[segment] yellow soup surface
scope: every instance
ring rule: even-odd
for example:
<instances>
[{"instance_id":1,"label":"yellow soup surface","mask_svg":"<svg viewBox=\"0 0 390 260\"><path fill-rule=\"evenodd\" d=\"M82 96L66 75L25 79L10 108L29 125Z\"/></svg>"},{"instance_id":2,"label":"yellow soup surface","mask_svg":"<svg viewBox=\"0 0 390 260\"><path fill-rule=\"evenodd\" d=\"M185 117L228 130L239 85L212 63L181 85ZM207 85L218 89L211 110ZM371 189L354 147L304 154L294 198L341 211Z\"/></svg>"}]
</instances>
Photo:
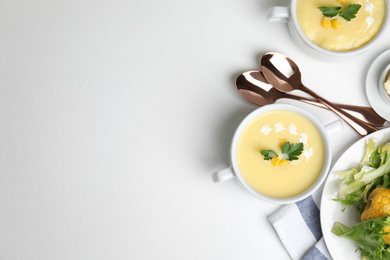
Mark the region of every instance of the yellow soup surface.
<instances>
[{"instance_id":1,"label":"yellow soup surface","mask_svg":"<svg viewBox=\"0 0 390 260\"><path fill-rule=\"evenodd\" d=\"M258 192L267 196L278 198L284 198L293 196L299 194L311 186L318 176L322 168L325 154L323 141L320 134L315 126L305 117L297 113L285 110L275 110L260 115L252 120L244 129L239 138L237 149L237 157L238 165L243 177L250 186ZM264 160L264 156L260 154L260 150L272 150L281 155L281 139L292 143L304 143L304 150L297 160L289 161L284 165L273 166L270 160Z\"/></svg>"},{"instance_id":2,"label":"yellow soup surface","mask_svg":"<svg viewBox=\"0 0 390 260\"><path fill-rule=\"evenodd\" d=\"M296 11L298 22L304 34L315 44L325 49L342 52L356 49L368 43L379 31L384 20L386 9L386 5L385 0L346 0L344 4L336 0L297 0ZM349 4L360 4L361 6L355 17L350 22L338 15L329 19L335 20L340 26L336 29L331 26L326 28L321 25L324 15L318 7L341 7L342 12Z\"/></svg>"}]
</instances>

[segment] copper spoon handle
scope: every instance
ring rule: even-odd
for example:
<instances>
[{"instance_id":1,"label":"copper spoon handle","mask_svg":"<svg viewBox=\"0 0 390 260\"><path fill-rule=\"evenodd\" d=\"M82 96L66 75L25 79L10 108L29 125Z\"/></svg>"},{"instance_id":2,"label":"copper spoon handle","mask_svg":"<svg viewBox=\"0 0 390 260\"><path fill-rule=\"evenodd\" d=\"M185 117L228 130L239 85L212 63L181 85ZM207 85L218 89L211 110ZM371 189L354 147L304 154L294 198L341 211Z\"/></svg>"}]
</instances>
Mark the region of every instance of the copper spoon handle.
<instances>
[{"instance_id":1,"label":"copper spoon handle","mask_svg":"<svg viewBox=\"0 0 390 260\"><path fill-rule=\"evenodd\" d=\"M359 115L366 119L362 121L364 121L368 124L373 126L380 127L384 126L387 121L378 115L372 108L368 107L349 105L345 104L341 104L335 103L335 105L339 107L343 110L347 112L352 114ZM323 108L328 109L329 109L327 106L317 100L304 97L297 96L285 93L285 97L303 102Z\"/></svg>"},{"instance_id":2,"label":"copper spoon handle","mask_svg":"<svg viewBox=\"0 0 390 260\"><path fill-rule=\"evenodd\" d=\"M349 114L342 110L337 106L328 101L317 94L313 91L306 87L302 84L300 84L299 89L314 97L326 106L335 113L346 122L353 128L362 136L365 136L369 134L378 130L374 127L369 125L363 121Z\"/></svg>"},{"instance_id":3,"label":"copper spoon handle","mask_svg":"<svg viewBox=\"0 0 390 260\"><path fill-rule=\"evenodd\" d=\"M371 119L376 118L372 108L356 106L335 103L335 105L340 107L344 111L353 115L359 118L368 124L376 127L380 127L385 126L386 120L374 120ZM263 100L259 98L253 90L246 89L242 88L237 90L243 98L252 103L257 105L262 106L266 105ZM286 98L295 100L303 102L329 110L329 108L322 103L317 100L288 94L286 93L281 93L284 94L279 97L282 98ZM378 121L374 123L373 121Z\"/></svg>"},{"instance_id":4,"label":"copper spoon handle","mask_svg":"<svg viewBox=\"0 0 390 260\"><path fill-rule=\"evenodd\" d=\"M236 87L240 94L247 100L257 105L261 106L275 102L278 98L288 98L324 108L329 109L324 104L315 99L298 96L284 92L281 92L270 86L271 85L266 79L260 70L254 70L252 71L248 71L243 73L236 78ZM336 103L340 108L373 126L380 127L384 126L387 121L376 113L371 107L358 106L352 105L340 104Z\"/></svg>"}]
</instances>

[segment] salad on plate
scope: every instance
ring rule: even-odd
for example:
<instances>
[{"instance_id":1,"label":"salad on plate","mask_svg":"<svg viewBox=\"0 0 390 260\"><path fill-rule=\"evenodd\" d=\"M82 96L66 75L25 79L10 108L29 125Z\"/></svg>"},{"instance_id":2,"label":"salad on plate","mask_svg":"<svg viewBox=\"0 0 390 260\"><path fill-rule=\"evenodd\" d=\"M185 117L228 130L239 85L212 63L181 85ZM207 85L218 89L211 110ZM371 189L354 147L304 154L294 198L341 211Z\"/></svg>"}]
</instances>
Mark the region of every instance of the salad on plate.
<instances>
[{"instance_id":1,"label":"salad on plate","mask_svg":"<svg viewBox=\"0 0 390 260\"><path fill-rule=\"evenodd\" d=\"M385 259L390 259L390 141L377 147L377 139L369 139L367 142L366 151L358 167L353 168L346 171L340 171L335 173L341 178L338 195L334 200L343 205L343 211L348 207L354 207L360 216L361 222L349 227L347 223L336 222L332 229L332 233L336 235L347 239L355 243L361 254L362 259L368 260Z\"/></svg>"}]
</instances>

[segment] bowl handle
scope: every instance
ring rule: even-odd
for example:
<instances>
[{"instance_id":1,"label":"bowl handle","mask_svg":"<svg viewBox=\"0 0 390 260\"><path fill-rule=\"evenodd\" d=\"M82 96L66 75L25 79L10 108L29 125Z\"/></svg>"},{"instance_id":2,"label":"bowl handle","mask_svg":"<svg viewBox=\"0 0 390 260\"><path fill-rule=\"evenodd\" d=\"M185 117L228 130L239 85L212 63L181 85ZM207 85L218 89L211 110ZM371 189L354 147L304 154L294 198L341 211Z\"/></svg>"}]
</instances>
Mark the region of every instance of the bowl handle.
<instances>
[{"instance_id":1,"label":"bowl handle","mask_svg":"<svg viewBox=\"0 0 390 260\"><path fill-rule=\"evenodd\" d=\"M333 122L326 125L324 127L328 135L331 135L340 131L345 127L340 119L338 119L334 121Z\"/></svg>"},{"instance_id":2,"label":"bowl handle","mask_svg":"<svg viewBox=\"0 0 390 260\"><path fill-rule=\"evenodd\" d=\"M229 167L220 171L214 172L212 175L212 179L214 183L217 183L231 179L235 177L232 167Z\"/></svg>"},{"instance_id":3,"label":"bowl handle","mask_svg":"<svg viewBox=\"0 0 390 260\"><path fill-rule=\"evenodd\" d=\"M290 8L287 6L275 6L267 10L266 17L267 21L272 22L276 22L285 23L289 21L290 17Z\"/></svg>"}]
</instances>

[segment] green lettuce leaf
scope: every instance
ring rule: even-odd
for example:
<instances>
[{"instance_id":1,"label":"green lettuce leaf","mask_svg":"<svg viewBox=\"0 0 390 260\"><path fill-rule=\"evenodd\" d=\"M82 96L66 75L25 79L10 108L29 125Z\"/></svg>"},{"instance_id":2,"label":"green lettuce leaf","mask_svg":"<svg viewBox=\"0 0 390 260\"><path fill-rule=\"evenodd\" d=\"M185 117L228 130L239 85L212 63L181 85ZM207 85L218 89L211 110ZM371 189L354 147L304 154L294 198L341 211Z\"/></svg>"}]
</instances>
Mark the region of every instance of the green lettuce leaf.
<instances>
[{"instance_id":1,"label":"green lettuce leaf","mask_svg":"<svg viewBox=\"0 0 390 260\"><path fill-rule=\"evenodd\" d=\"M388 232L384 232L386 226L390 225L390 216L385 216L361 222L349 228L344 225L340 223L335 224L332 229L332 233L340 237L343 237L350 240L356 244L361 252L361 256L369 260L390 259L390 249L388 244L384 240L384 236L388 234Z\"/></svg>"}]
</instances>

